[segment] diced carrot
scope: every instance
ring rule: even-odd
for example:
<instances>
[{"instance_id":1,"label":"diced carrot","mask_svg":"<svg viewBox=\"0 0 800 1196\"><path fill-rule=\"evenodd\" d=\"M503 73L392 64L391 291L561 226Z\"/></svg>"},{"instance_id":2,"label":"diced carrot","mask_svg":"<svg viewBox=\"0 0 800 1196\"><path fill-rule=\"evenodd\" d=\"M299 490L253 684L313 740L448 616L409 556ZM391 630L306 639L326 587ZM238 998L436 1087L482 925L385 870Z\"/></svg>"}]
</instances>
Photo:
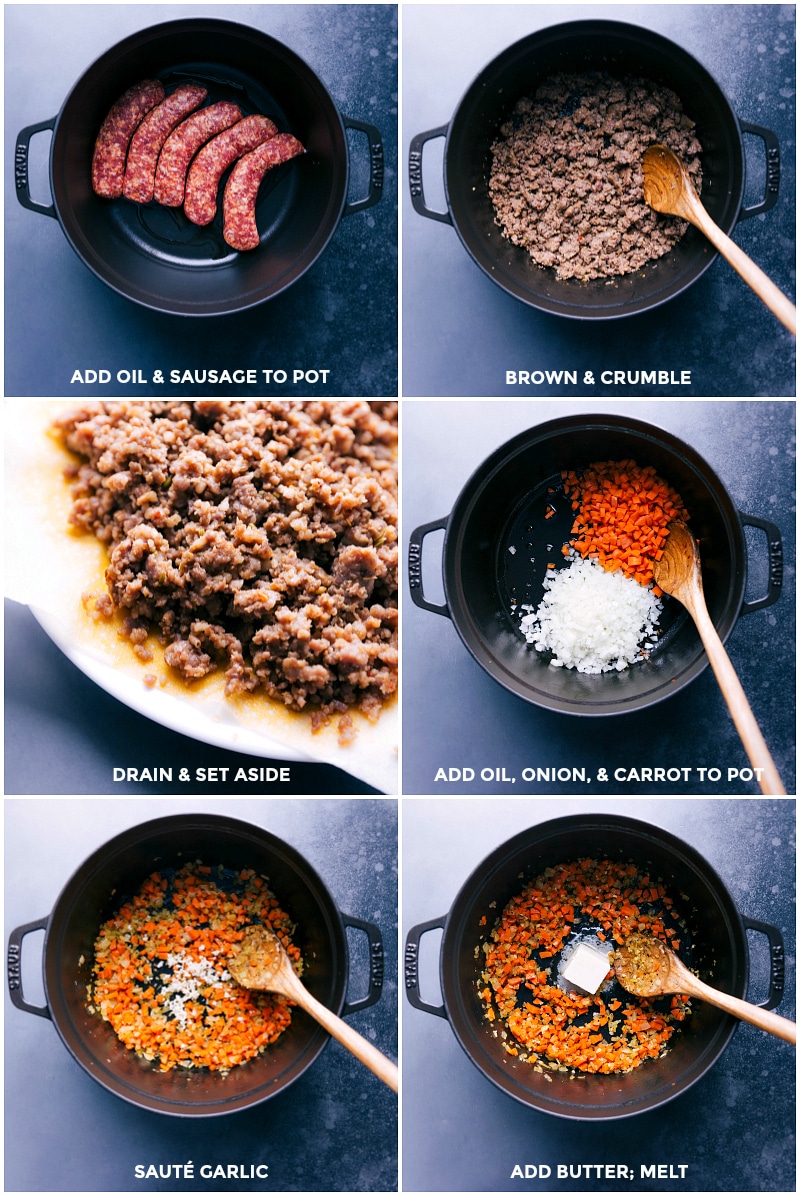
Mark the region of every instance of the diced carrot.
<instances>
[{"instance_id":1,"label":"diced carrot","mask_svg":"<svg viewBox=\"0 0 800 1196\"><path fill-rule=\"evenodd\" d=\"M564 490L577 514L572 527L571 547L583 557L590 556L612 571L621 566L623 573L646 586L653 581L653 563L661 557L669 521L676 518L688 520L688 515L678 494L658 476L652 466L639 467L633 462L602 461L591 464L578 479L574 470L561 473Z\"/></svg>"},{"instance_id":2,"label":"diced carrot","mask_svg":"<svg viewBox=\"0 0 800 1196\"><path fill-rule=\"evenodd\" d=\"M229 982L221 983L226 959L235 943L244 936L240 926L255 920L274 927L297 966L301 955L291 941L291 923L262 879L246 868L224 891L211 880L212 869L206 865L190 863L169 879L156 872L146 879L136 896L102 927L95 944L95 957L89 1001L112 1026L126 1047L154 1062L161 1072L188 1065L226 1070L253 1057L279 1037L291 1020L290 1004L283 997L252 993ZM163 896L172 884L172 903L167 906ZM198 986L203 1001L194 999ZM177 1001L183 1015L176 1016Z\"/></svg>"},{"instance_id":3,"label":"diced carrot","mask_svg":"<svg viewBox=\"0 0 800 1196\"><path fill-rule=\"evenodd\" d=\"M614 940L621 943L633 930L641 929L665 939L663 920L669 900L663 885L654 885L648 875L640 875L636 865L589 859L565 864L540 877L509 902L485 944L485 974L493 979L480 993L490 1022L499 1018L505 1024L504 1047L513 1054L524 1045L529 1063L544 1060L563 1068L607 1074L630 1070L646 1059L658 1057L687 1012L683 1003L673 1001L665 1015L632 996L605 1002L602 992L595 996L564 992L548 980L546 971L535 969L535 961L551 958L561 950L572 928L586 916L613 931ZM523 983L532 996L519 1007L518 994Z\"/></svg>"}]
</instances>

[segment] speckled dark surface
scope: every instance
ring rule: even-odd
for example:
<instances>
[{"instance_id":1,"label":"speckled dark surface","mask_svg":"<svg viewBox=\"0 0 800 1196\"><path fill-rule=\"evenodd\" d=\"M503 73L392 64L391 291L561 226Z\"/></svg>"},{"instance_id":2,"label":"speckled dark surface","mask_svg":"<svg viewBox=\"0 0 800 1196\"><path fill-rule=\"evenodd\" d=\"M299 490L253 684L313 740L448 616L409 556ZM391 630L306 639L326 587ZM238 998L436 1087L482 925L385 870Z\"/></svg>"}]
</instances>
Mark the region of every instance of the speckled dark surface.
<instances>
[{"instance_id":1,"label":"speckled dark surface","mask_svg":"<svg viewBox=\"0 0 800 1196\"><path fill-rule=\"evenodd\" d=\"M397 1108L394 1094L336 1042L329 1043L310 1069L283 1093L261 1105L236 1115L191 1121L162 1116L131 1106L105 1091L73 1061L50 1022L13 1008L6 994L5 1190L21 1191L275 1191L391 1191L397 1188ZM131 805L115 800L5 800L6 931L48 914L71 874L92 851L124 829L163 815L193 811L218 813L262 825L296 848L320 875L341 912L376 923L382 931L386 958L385 988L378 1004L347 1018L353 1027L388 1055L396 1059L397 801L140 800ZM202 1180L198 1170L202 1164L268 1164L267 1180ZM27 939L23 954L23 984L28 1001L41 1002L40 938ZM369 964L362 934L350 931L351 967L350 1000L364 995ZM134 1164L165 1166L191 1160L196 1166L194 1181L136 1179Z\"/></svg>"},{"instance_id":2,"label":"speckled dark surface","mask_svg":"<svg viewBox=\"0 0 800 1196\"><path fill-rule=\"evenodd\" d=\"M14 6L6 25L7 134L6 275L6 395L108 394L109 386L69 385L75 369L141 369L149 380L155 370L210 368L283 368L291 372L288 384L245 386L239 397L262 394L383 396L397 393L397 251L396 247L397 151L397 5L202 5L202 16L225 18L260 29L288 45L321 77L341 114L376 125L383 137L386 172L383 197L377 205L343 218L324 254L306 275L281 296L242 315L193 320L147 311L115 294L90 273L71 249L57 221L22 208L14 199L13 140L23 128L56 115L77 80L99 55L131 33L168 20L188 17L193 10L177 5L70 5ZM351 156L350 200L368 193L368 152L362 134L348 133ZM49 202L47 168L50 134L34 137L31 152L32 193L39 202ZM130 396L209 394L208 388L167 384L128 386ZM291 369L330 369L327 383L292 387Z\"/></svg>"},{"instance_id":3,"label":"speckled dark surface","mask_svg":"<svg viewBox=\"0 0 800 1196\"><path fill-rule=\"evenodd\" d=\"M412 794L517 793L568 794L584 789L571 781L542 782L527 790L520 771L526 766L585 767L591 780L584 791L596 794L758 794L755 781L727 780L727 768L747 768L747 758L710 668L677 694L648 709L602 718L584 718L541 709L506 691L473 660L449 620L405 601L403 609L403 735L414 748L403 755L403 792ZM783 591L777 603L738 618L726 646L789 794L795 793L795 617L794 402L721 402L489 402L407 401L403 413L404 511L406 548L411 529L448 515L471 474L493 450L520 432L548 420L578 412L623 413L669 430L700 453L726 486L739 510L773 521L783 534L785 561ZM613 781L612 769L720 767L721 781L700 781L696 771L676 782ZM767 542L762 533L748 532L748 600L766 593ZM441 534L426 540L423 551L425 593L434 602L441 602ZM468 784L434 780L439 767L475 768L476 779ZM517 783L481 782L480 770L504 767ZM610 781L596 780L600 768L607 768ZM498 525L508 513L498 511Z\"/></svg>"},{"instance_id":4,"label":"speckled dark surface","mask_svg":"<svg viewBox=\"0 0 800 1196\"><path fill-rule=\"evenodd\" d=\"M695 1086L657 1110L604 1125L562 1120L530 1109L502 1093L479 1072L461 1048L447 1021L404 1005L403 1177L405 1191L608 1191L793 1191L795 1183L795 1055L793 1046L742 1023L725 1052ZM578 800L548 801L450 801L421 799L403 804L403 934L416 924L447 913L466 878L495 848L520 831L554 817L593 810L624 815L662 827L696 848L718 872L742 914L780 928L786 945L786 990L777 1012L793 1019L795 996L795 804L793 800L607 800L595 805ZM419 988L427 1003L441 1004L437 967L440 935L424 936ZM557 1179L557 1165L624 1164L635 1170L633 1182L589 1178ZM762 1001L767 992L765 939L750 933L751 977L748 999ZM684 1179L642 1179L641 1164L687 1165ZM544 1180L510 1179L515 1164L548 1164L553 1176Z\"/></svg>"},{"instance_id":5,"label":"speckled dark surface","mask_svg":"<svg viewBox=\"0 0 800 1196\"><path fill-rule=\"evenodd\" d=\"M786 396L795 394L794 342L787 332L723 260L718 259L692 288L660 309L624 320L580 322L537 313L501 290L473 263L453 228L414 213L406 184L403 199L403 393L417 396L584 395ZM739 223L732 236L788 296L794 297L795 176L794 5L452 5L408 5L403 26L403 111L405 156L412 136L448 123L476 74L503 50L527 34L567 20L612 18L651 29L682 45L708 69L727 95L738 117L774 130L783 156L779 203L771 211ZM692 370L692 386L638 387L599 384L601 370ZM505 370L578 370L578 385L507 388ZM425 191L430 208L445 208L441 178L442 140L430 142L424 153ZM760 141L747 135L747 205L762 197L764 156ZM595 385L583 384L586 370L594 371Z\"/></svg>"}]
</instances>

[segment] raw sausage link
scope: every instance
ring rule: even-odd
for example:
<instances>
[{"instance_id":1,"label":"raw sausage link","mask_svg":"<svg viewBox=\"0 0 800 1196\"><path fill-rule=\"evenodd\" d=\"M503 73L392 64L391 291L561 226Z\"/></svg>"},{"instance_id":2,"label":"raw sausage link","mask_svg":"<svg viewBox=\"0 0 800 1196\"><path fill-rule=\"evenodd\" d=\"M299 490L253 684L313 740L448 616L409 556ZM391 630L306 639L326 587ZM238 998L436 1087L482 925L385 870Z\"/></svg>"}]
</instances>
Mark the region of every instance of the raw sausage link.
<instances>
[{"instance_id":1,"label":"raw sausage link","mask_svg":"<svg viewBox=\"0 0 800 1196\"><path fill-rule=\"evenodd\" d=\"M255 215L256 200L261 181L267 171L305 152L303 145L292 134L279 134L244 156L235 165L226 184L223 203L224 213L223 238L235 250L247 250L257 248L260 242Z\"/></svg>"},{"instance_id":2,"label":"raw sausage link","mask_svg":"<svg viewBox=\"0 0 800 1196\"><path fill-rule=\"evenodd\" d=\"M181 120L201 104L208 94L205 88L192 84L185 84L180 86L148 113L133 135L128 153L122 195L135 202L146 203L152 201L157 161L162 147L169 134Z\"/></svg>"},{"instance_id":3,"label":"raw sausage link","mask_svg":"<svg viewBox=\"0 0 800 1196\"><path fill-rule=\"evenodd\" d=\"M126 158L131 137L147 113L165 97L164 86L157 80L144 80L130 88L114 104L103 122L95 143L92 165L92 185L96 194L105 198L116 198L122 195Z\"/></svg>"},{"instance_id":4,"label":"raw sausage link","mask_svg":"<svg viewBox=\"0 0 800 1196\"><path fill-rule=\"evenodd\" d=\"M181 123L168 136L162 148L156 169L154 197L157 202L165 206L180 207L183 203L186 178L190 163L196 152L212 138L241 119L242 113L236 104L226 101L220 101L196 112Z\"/></svg>"},{"instance_id":5,"label":"raw sausage link","mask_svg":"<svg viewBox=\"0 0 800 1196\"><path fill-rule=\"evenodd\" d=\"M189 220L198 225L207 225L213 220L217 209L217 191L222 174L235 160L275 135L278 128L265 116L254 115L247 117L214 138L200 150L191 165L186 182L184 210Z\"/></svg>"}]
</instances>

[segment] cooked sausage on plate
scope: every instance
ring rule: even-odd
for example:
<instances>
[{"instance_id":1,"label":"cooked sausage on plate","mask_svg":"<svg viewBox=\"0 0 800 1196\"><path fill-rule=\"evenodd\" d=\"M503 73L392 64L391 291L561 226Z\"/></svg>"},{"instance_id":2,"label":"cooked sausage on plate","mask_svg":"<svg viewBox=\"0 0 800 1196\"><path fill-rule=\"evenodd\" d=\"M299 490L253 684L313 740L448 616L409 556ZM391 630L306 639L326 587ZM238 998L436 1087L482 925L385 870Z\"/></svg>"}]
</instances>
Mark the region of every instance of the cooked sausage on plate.
<instances>
[{"instance_id":1,"label":"cooked sausage on plate","mask_svg":"<svg viewBox=\"0 0 800 1196\"><path fill-rule=\"evenodd\" d=\"M143 80L127 90L113 105L103 123L95 143L92 165L92 183L95 193L104 198L116 198L122 195L127 154L131 138L147 113L164 99L165 89L159 80Z\"/></svg>"},{"instance_id":2,"label":"cooked sausage on plate","mask_svg":"<svg viewBox=\"0 0 800 1196\"><path fill-rule=\"evenodd\" d=\"M161 150L157 165L154 189L154 199L160 204L172 207L179 207L183 204L186 178L191 161L197 151L215 136L231 126L243 117L237 104L227 101L221 101L202 109L183 120L168 136Z\"/></svg>"},{"instance_id":3,"label":"cooked sausage on plate","mask_svg":"<svg viewBox=\"0 0 800 1196\"><path fill-rule=\"evenodd\" d=\"M271 169L305 152L303 145L292 134L285 133L277 135L241 157L232 170L225 187L223 203L224 221L223 238L235 250L249 250L259 247L259 236L255 214L256 198L264 175Z\"/></svg>"},{"instance_id":4,"label":"cooked sausage on plate","mask_svg":"<svg viewBox=\"0 0 800 1196\"><path fill-rule=\"evenodd\" d=\"M252 114L215 137L200 150L190 167L186 182L184 208L185 215L192 223L202 226L209 224L214 218L217 208L217 192L222 174L234 161L276 135L278 131L276 125L266 117Z\"/></svg>"},{"instance_id":5,"label":"cooked sausage on plate","mask_svg":"<svg viewBox=\"0 0 800 1196\"><path fill-rule=\"evenodd\" d=\"M153 199L154 184L157 163L161 149L170 133L184 118L201 104L208 94L206 88L193 84L185 84L180 86L146 115L134 133L129 146L123 186L123 195L134 202L147 203Z\"/></svg>"}]
</instances>

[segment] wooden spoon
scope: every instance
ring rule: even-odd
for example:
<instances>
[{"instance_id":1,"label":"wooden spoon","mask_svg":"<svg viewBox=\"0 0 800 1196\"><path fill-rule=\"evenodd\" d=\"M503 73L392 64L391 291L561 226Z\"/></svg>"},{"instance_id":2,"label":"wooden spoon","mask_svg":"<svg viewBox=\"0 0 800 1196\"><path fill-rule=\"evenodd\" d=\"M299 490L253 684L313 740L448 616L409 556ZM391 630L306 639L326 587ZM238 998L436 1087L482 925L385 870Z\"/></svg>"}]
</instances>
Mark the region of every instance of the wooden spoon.
<instances>
[{"instance_id":1,"label":"wooden spoon","mask_svg":"<svg viewBox=\"0 0 800 1196\"><path fill-rule=\"evenodd\" d=\"M657 212L678 216L697 227L792 334L796 336L796 309L771 280L712 220L699 199L685 165L672 150L658 142L649 146L643 156L645 202Z\"/></svg>"},{"instance_id":2,"label":"wooden spoon","mask_svg":"<svg viewBox=\"0 0 800 1196\"><path fill-rule=\"evenodd\" d=\"M246 928L237 955L228 960L228 970L235 980L245 988L277 993L289 998L302 1008L394 1091L398 1092L398 1068L370 1043L308 992L295 972L289 957L277 936L265 927L254 925Z\"/></svg>"},{"instance_id":3,"label":"wooden spoon","mask_svg":"<svg viewBox=\"0 0 800 1196\"><path fill-rule=\"evenodd\" d=\"M762 792L768 795L785 795L785 789L736 673L708 612L703 592L699 554L695 540L687 526L681 520L668 524L669 535L664 545L663 556L654 566L654 578L657 585L684 605L694 621L734 723L756 774Z\"/></svg>"},{"instance_id":4,"label":"wooden spoon","mask_svg":"<svg viewBox=\"0 0 800 1196\"><path fill-rule=\"evenodd\" d=\"M618 981L626 990L639 997L650 997L662 994L681 993L700 998L731 1014L789 1042L796 1043L796 1023L773 1012L710 987L691 972L676 955L658 939L644 934L633 934L612 954L611 961Z\"/></svg>"}]
</instances>

